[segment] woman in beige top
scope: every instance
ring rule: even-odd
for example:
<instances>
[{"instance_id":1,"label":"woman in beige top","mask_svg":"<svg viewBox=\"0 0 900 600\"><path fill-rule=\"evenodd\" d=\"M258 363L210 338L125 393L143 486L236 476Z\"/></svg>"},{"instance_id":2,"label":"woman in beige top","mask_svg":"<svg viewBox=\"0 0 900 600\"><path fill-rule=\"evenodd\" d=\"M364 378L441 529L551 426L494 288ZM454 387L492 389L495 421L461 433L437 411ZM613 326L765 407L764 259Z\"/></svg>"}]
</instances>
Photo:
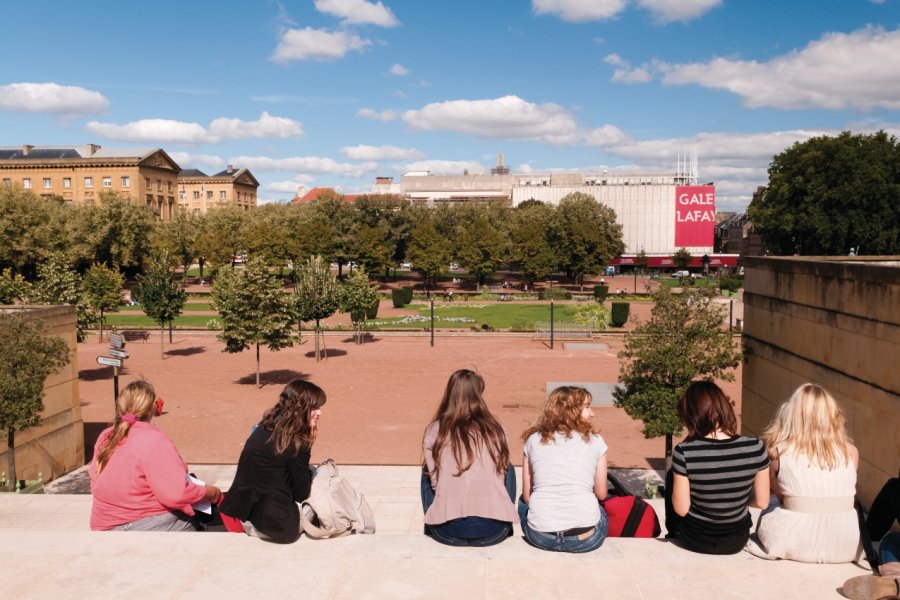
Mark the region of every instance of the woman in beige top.
<instances>
[{"instance_id":1,"label":"woman in beige top","mask_svg":"<svg viewBox=\"0 0 900 600\"><path fill-rule=\"evenodd\" d=\"M485 387L483 378L472 370L461 369L450 376L440 405L430 425L426 428L423 440L425 465L421 485L425 527L425 533L440 543L456 546L487 546L497 544L512 535L512 524L518 521L513 503L515 496L515 474L510 461L506 432L490 412L482 396Z\"/></svg>"},{"instance_id":2,"label":"woman in beige top","mask_svg":"<svg viewBox=\"0 0 900 600\"><path fill-rule=\"evenodd\" d=\"M833 563L852 562L861 557L860 531L854 502L859 455L845 428L843 413L834 398L819 385L808 383L800 386L779 409L774 419L762 436L769 452L772 501L760 517L757 530L759 544L752 539L745 548L756 556L772 559L785 559L814 563Z\"/></svg>"}]
</instances>

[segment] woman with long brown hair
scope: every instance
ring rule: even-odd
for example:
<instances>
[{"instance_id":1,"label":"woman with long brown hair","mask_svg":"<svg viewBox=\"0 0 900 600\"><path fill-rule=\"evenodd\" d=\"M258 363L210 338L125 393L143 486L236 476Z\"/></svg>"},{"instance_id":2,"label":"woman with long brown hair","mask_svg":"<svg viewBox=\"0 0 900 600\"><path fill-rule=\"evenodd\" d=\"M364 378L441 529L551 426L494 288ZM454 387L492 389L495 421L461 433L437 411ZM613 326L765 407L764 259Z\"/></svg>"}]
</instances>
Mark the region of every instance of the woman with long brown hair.
<instances>
[{"instance_id":1,"label":"woman with long brown hair","mask_svg":"<svg viewBox=\"0 0 900 600\"><path fill-rule=\"evenodd\" d=\"M425 466L421 486L426 534L441 543L457 546L489 546L500 542L512 535L512 524L517 521L513 501L515 497L515 473L510 463L507 437L503 428L490 412L483 398L484 380L479 374L467 369L455 371L449 378L442 400L430 425L426 428L423 440Z\"/></svg>"},{"instance_id":2,"label":"woman with long brown hair","mask_svg":"<svg viewBox=\"0 0 900 600\"><path fill-rule=\"evenodd\" d=\"M196 531L198 527L193 518L195 513L192 506L205 501L216 503L221 500L221 491L215 486L196 484L189 480L187 468L171 440L151 423L155 410L156 394L152 384L139 379L127 385L119 396L117 403L119 418L115 424L102 432L95 446L93 459L89 468L93 500L90 524L93 530L162 531Z\"/></svg>"},{"instance_id":3,"label":"woman with long brown hair","mask_svg":"<svg viewBox=\"0 0 900 600\"><path fill-rule=\"evenodd\" d=\"M582 387L562 386L553 390L535 424L523 433L524 447L522 497L519 504L519 515L526 541L537 548L561 552L581 553L595 550L603 544L608 532L607 516L599 502L607 497L607 445L593 427L592 396Z\"/></svg>"},{"instance_id":4,"label":"woman with long brown hair","mask_svg":"<svg viewBox=\"0 0 900 600\"><path fill-rule=\"evenodd\" d=\"M309 497L312 479L310 468L311 449L316 439L321 408L326 402L325 392L313 383L297 379L287 384L280 394L277 404L265 412L261 422L254 428L241 453L235 478L221 505L223 520L240 520L246 532L278 543L290 543L297 540L301 530L298 504Z\"/></svg>"}]
</instances>

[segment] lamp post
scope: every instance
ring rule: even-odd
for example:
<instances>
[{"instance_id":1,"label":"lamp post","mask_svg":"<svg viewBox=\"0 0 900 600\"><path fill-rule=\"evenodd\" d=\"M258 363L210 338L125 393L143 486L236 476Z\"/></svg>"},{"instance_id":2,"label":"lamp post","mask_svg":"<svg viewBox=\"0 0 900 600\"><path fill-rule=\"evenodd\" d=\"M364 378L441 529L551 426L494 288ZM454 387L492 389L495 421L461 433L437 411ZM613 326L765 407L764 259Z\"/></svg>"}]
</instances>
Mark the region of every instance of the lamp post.
<instances>
[{"instance_id":1,"label":"lamp post","mask_svg":"<svg viewBox=\"0 0 900 600\"><path fill-rule=\"evenodd\" d=\"M434 345L434 334L435 330L434 315L434 299L432 298L430 302L430 318L431 322L430 343L431 347L435 346Z\"/></svg>"}]
</instances>

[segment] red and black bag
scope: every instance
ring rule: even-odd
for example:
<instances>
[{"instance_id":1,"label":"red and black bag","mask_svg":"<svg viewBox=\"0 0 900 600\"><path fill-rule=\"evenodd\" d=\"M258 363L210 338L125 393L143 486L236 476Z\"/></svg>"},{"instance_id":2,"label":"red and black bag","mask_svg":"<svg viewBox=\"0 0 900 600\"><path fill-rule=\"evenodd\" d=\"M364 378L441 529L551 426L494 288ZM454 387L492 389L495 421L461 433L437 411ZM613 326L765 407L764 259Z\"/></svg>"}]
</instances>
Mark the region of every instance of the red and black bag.
<instances>
[{"instance_id":1,"label":"red and black bag","mask_svg":"<svg viewBox=\"0 0 900 600\"><path fill-rule=\"evenodd\" d=\"M614 477L610 475L607 480L613 485L609 487L612 492L601 504L606 512L608 520L608 537L627 537L654 538L659 536L661 532L660 522L656 513L652 506L643 499L627 493L621 483Z\"/></svg>"}]
</instances>

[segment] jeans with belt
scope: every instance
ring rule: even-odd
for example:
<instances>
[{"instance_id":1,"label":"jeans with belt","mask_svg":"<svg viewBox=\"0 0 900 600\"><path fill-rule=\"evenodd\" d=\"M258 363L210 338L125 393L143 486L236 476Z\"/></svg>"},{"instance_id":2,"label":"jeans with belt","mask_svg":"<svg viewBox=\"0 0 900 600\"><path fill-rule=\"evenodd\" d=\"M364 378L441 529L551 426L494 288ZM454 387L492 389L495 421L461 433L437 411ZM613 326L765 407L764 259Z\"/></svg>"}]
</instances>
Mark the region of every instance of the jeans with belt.
<instances>
[{"instance_id":1,"label":"jeans with belt","mask_svg":"<svg viewBox=\"0 0 900 600\"><path fill-rule=\"evenodd\" d=\"M575 553L584 553L592 551L600 547L606 539L608 531L608 521L605 511L600 506L600 521L592 528L580 528L572 530L553 532L540 532L529 527L527 517L529 508L527 503L520 496L518 504L518 512L524 536L528 543L538 548L551 551Z\"/></svg>"}]
</instances>

